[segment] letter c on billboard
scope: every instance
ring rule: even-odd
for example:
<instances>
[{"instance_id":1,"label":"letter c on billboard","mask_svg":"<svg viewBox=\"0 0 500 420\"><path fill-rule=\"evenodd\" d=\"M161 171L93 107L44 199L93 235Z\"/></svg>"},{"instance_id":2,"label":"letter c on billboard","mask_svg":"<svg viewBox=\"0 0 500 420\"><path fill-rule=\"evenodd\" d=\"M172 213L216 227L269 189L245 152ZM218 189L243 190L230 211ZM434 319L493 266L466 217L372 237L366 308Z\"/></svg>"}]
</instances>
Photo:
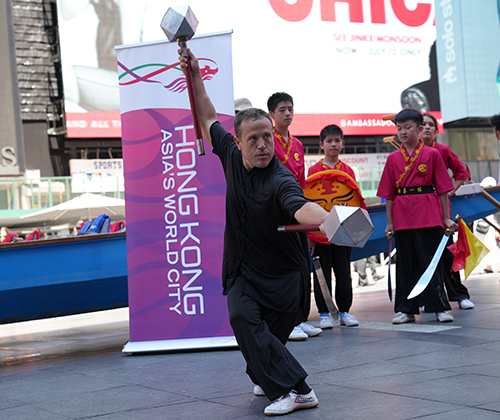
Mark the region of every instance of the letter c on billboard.
<instances>
[{"instance_id":1,"label":"letter c on billboard","mask_svg":"<svg viewBox=\"0 0 500 420\"><path fill-rule=\"evenodd\" d=\"M391 0L391 4L394 12L396 16L401 22L410 27L417 27L423 25L428 19L430 15L432 6L429 4L417 3L415 10L409 10L405 4L405 0Z\"/></svg>"},{"instance_id":2,"label":"letter c on billboard","mask_svg":"<svg viewBox=\"0 0 500 420\"><path fill-rule=\"evenodd\" d=\"M296 22L304 20L309 14L312 8L313 0L297 0L294 4L290 4L285 1L287 0L269 0L271 6L275 12L277 14L283 19L292 22Z\"/></svg>"}]
</instances>

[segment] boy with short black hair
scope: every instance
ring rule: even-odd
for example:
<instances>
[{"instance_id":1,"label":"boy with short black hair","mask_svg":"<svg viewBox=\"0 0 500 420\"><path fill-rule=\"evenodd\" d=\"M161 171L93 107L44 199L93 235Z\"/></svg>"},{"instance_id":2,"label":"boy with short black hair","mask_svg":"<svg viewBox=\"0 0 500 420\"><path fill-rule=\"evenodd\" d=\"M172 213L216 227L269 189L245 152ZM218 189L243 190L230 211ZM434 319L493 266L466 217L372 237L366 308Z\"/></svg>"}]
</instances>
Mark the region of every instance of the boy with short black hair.
<instances>
[{"instance_id":1,"label":"boy with short black hair","mask_svg":"<svg viewBox=\"0 0 500 420\"><path fill-rule=\"evenodd\" d=\"M326 238L310 232L308 236L311 248L314 256L318 256L330 293L332 289L332 277L331 272L333 267L335 275L335 298L340 314L340 325L351 326L360 325L355 317L349 313L353 298L352 282L350 271L351 247L331 244ZM332 124L323 128L320 134L320 147L325 151L325 157L309 168L308 176L327 170L338 170L346 173L355 180L355 174L351 167L340 160L339 156L345 144L343 133L340 127ZM320 329L332 328L333 324L325 301L323 297L316 273L314 273L314 291L316 304L320 315Z\"/></svg>"},{"instance_id":2,"label":"boy with short black hair","mask_svg":"<svg viewBox=\"0 0 500 420\"><path fill-rule=\"evenodd\" d=\"M274 131L275 153L277 158L290 170L301 187L305 188L305 176L304 153L303 144L296 138L290 134L289 127L293 121L294 111L294 105L292 96L284 92L277 92L269 97L267 104L269 113L274 121Z\"/></svg>"},{"instance_id":3,"label":"boy with short black hair","mask_svg":"<svg viewBox=\"0 0 500 420\"><path fill-rule=\"evenodd\" d=\"M433 148L427 147L419 139L419 135L423 128L423 116L418 110L407 108L398 113L394 120L402 147L389 155L381 179L377 195L386 199L387 222L386 233L395 232L398 260L396 266L396 288L395 309L396 315L392 322L398 324L415 321L415 315L419 313L421 298L426 312L435 312L439 322L450 322L455 319L446 311L451 309L443 288L444 268L440 261L429 284L421 295L409 300L406 298L429 265L443 235L442 228L456 230L456 225L450 218L447 192L453 190L453 185L439 152Z\"/></svg>"}]
</instances>

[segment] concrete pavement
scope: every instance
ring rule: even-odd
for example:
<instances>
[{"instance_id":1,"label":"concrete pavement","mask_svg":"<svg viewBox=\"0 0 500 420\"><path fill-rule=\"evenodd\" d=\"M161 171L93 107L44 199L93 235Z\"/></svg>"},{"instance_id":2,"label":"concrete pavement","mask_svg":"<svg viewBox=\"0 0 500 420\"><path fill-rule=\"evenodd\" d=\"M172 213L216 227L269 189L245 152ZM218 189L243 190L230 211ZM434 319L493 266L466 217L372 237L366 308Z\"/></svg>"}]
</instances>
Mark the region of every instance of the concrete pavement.
<instances>
[{"instance_id":1,"label":"concrete pavement","mask_svg":"<svg viewBox=\"0 0 500 420\"><path fill-rule=\"evenodd\" d=\"M386 278L371 286L355 289L354 303L351 311L360 321L360 327L335 327L303 342L288 342L288 347L309 373L308 381L320 400L318 408L294 412L286 419L393 420L421 419L432 420L479 420L500 419L500 260L493 274L482 274L479 267L466 283L476 308L462 311L452 302L454 323L439 324L432 313L419 315L415 324L392 326L393 308L388 299ZM0 326L0 420L46 420L89 419L110 420L171 419L263 419L267 398L253 396L252 384L244 372L245 362L238 350L187 352L126 356L120 351L128 338L127 310L122 309L57 319ZM318 314L314 311L309 319L312 324L318 324Z\"/></svg>"}]
</instances>

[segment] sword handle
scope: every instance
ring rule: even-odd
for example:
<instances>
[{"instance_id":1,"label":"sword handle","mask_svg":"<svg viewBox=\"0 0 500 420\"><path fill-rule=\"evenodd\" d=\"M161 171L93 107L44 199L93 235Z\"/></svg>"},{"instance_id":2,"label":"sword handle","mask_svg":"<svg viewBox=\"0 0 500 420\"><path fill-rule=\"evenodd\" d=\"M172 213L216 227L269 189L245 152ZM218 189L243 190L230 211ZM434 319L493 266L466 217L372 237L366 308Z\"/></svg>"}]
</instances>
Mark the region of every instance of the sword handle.
<instances>
[{"instance_id":1,"label":"sword handle","mask_svg":"<svg viewBox=\"0 0 500 420\"><path fill-rule=\"evenodd\" d=\"M296 232L320 231L320 224L297 224L295 225L286 225L278 226L278 231L281 232L291 233Z\"/></svg>"},{"instance_id":2,"label":"sword handle","mask_svg":"<svg viewBox=\"0 0 500 420\"><path fill-rule=\"evenodd\" d=\"M386 238L387 240L391 240L392 239L394 235L394 231L390 231L386 233Z\"/></svg>"}]
</instances>

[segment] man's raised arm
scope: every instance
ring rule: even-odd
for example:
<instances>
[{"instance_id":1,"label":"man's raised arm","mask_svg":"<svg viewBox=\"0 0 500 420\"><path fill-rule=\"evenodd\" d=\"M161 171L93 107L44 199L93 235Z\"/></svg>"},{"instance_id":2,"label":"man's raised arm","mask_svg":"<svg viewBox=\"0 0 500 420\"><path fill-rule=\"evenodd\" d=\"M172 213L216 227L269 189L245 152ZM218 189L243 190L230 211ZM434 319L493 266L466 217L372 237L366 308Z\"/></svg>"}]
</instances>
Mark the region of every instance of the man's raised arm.
<instances>
[{"instance_id":1,"label":"man's raised arm","mask_svg":"<svg viewBox=\"0 0 500 420\"><path fill-rule=\"evenodd\" d=\"M190 59L195 95L197 103L198 113L203 134L211 146L212 144L212 140L210 136L210 128L213 123L218 120L215 108L207 93L200 73L199 64L197 59L189 48L188 51L189 57L181 56L182 52L179 48L179 59L182 71L186 74L187 68L188 58Z\"/></svg>"}]
</instances>

